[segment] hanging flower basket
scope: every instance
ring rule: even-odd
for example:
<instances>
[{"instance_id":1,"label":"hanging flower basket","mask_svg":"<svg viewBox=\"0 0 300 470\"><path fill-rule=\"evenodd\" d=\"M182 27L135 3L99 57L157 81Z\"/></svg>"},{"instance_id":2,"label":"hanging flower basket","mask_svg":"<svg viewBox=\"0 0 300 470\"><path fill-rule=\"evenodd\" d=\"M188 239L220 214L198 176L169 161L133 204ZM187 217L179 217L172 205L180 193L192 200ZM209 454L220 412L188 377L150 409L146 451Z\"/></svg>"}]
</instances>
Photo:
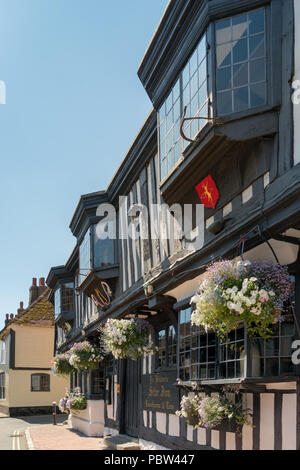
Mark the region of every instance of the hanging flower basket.
<instances>
[{"instance_id":1,"label":"hanging flower basket","mask_svg":"<svg viewBox=\"0 0 300 470\"><path fill-rule=\"evenodd\" d=\"M87 341L84 341L80 343L75 343L69 352L70 356L70 362L71 366L78 371L89 369L94 369L98 367L98 363L102 360L104 356L100 350L92 345Z\"/></svg>"},{"instance_id":2,"label":"hanging flower basket","mask_svg":"<svg viewBox=\"0 0 300 470\"><path fill-rule=\"evenodd\" d=\"M52 361L51 363L52 367L52 371L55 375L64 376L70 375L71 373L75 372L75 371L74 367L70 364L70 355L67 353L63 353L65 354L60 354L55 357Z\"/></svg>"},{"instance_id":3,"label":"hanging flower basket","mask_svg":"<svg viewBox=\"0 0 300 470\"><path fill-rule=\"evenodd\" d=\"M119 320L115 319L109 319L102 330L102 337L101 339L107 352L111 352L115 358L129 358L135 360L144 355L154 354L158 350L154 346L150 339L150 334L152 329L149 323L144 320L138 319L123 319Z\"/></svg>"},{"instance_id":4,"label":"hanging flower basket","mask_svg":"<svg viewBox=\"0 0 300 470\"><path fill-rule=\"evenodd\" d=\"M181 403L180 402L181 409L178 411L176 411L176 415L180 417L182 417L186 419L187 423L195 428L199 427L199 421L200 419L198 411L201 401L201 397L198 395L190 394L182 396Z\"/></svg>"},{"instance_id":5,"label":"hanging flower basket","mask_svg":"<svg viewBox=\"0 0 300 470\"><path fill-rule=\"evenodd\" d=\"M249 409L243 409L242 401L241 400L236 403L232 402L223 396L219 398L206 396L207 397L202 398L198 395L191 396L191 394L183 396L181 403L181 409L175 413L178 416L186 418L188 424L192 424L194 428L203 427L207 429L216 428L226 421L235 423L238 427L239 431L244 425L252 426L251 418L252 415Z\"/></svg>"},{"instance_id":6,"label":"hanging flower basket","mask_svg":"<svg viewBox=\"0 0 300 470\"><path fill-rule=\"evenodd\" d=\"M271 327L278 321L285 302L289 299L292 287L288 272L286 268L268 261L260 262L226 260L216 262L209 266L198 291L191 301L196 305L191 318L192 324L216 331L219 336L224 336L237 326L241 322L245 322L250 335L268 338L272 332Z\"/></svg>"}]
</instances>

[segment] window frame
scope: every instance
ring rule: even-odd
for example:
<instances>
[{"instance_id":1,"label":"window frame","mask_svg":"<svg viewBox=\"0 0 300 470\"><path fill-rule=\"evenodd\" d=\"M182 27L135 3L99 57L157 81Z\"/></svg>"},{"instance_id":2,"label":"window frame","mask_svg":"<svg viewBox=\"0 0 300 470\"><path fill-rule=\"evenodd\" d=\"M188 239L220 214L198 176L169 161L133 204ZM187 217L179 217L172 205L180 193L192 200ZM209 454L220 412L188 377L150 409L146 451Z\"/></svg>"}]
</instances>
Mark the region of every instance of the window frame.
<instances>
[{"instance_id":1,"label":"window frame","mask_svg":"<svg viewBox=\"0 0 300 470\"><path fill-rule=\"evenodd\" d=\"M199 373L196 379L191 374L193 364L192 359L192 341L191 343L192 334L190 334L190 348L189 346L190 360L188 366L190 370L190 376L188 380L183 380L183 382L195 381L201 383L201 382L222 383L238 382L247 379L247 380L262 379L266 381L274 379L283 380L287 377L296 377L299 373L299 367L294 364L292 371L282 371L281 364L288 358L292 357L292 350L289 356L281 354L283 341L286 341L286 344L291 343L297 336L295 321L293 319L292 323L294 331L293 334L285 335L279 334L275 334L268 340L260 339L263 343L264 347L263 351L263 355L259 356L260 364L259 363L260 372L259 376L254 374L253 363L253 343L257 338L250 338L244 325L244 337L243 341L244 345L244 373L239 376L229 377L228 376L222 377L221 368L222 363L228 371L228 364L233 362L236 371L237 362L242 360L235 354L235 359L227 359L221 362L221 349L226 343L220 343L220 340L216 334L215 372L215 378L200 378ZM177 368L178 377L181 377L181 370L185 367L181 367L180 352L181 343L180 324L181 326L180 317L181 312L190 309L191 313L193 307L188 304L181 306L178 313L177 349L179 358ZM275 364L278 369L278 375L266 374L266 361L269 359L274 359L278 362ZM271 356L266 355L268 341L274 341L274 344L268 343L271 347L276 348L276 340L278 337L278 353ZM294 278L295 286L295 294L296 296L297 285L300 281L300 273L291 268L290 276ZM291 322L286 321L277 326L280 332L283 326ZM292 315L287 306L287 316L290 317ZM291 302L295 305L295 297L292 295ZM241 340L237 339L235 345ZM195 365L200 366L200 361ZM296 316L296 309L294 308Z\"/></svg>"},{"instance_id":2,"label":"window frame","mask_svg":"<svg viewBox=\"0 0 300 470\"><path fill-rule=\"evenodd\" d=\"M115 239L105 239L102 241L111 240L113 249L113 262L111 263L104 264L97 266L95 261L96 251L96 229L97 223L92 223L88 228L83 237L79 246L79 273L77 282L79 287L83 283L87 275L94 270L104 269L109 268L116 265L117 255L117 248L116 244ZM84 243L88 243L89 245L89 266L81 266L81 261L80 250ZM110 223L111 221L107 222Z\"/></svg>"},{"instance_id":3,"label":"window frame","mask_svg":"<svg viewBox=\"0 0 300 470\"><path fill-rule=\"evenodd\" d=\"M42 373L34 373L30 375L31 379L31 392L50 392L50 374ZM38 377L40 378L39 385L39 389L37 390L33 388L33 378L35 378ZM46 383L44 387L41 386L41 379L45 379L45 378L47 379Z\"/></svg>"},{"instance_id":4,"label":"window frame","mask_svg":"<svg viewBox=\"0 0 300 470\"><path fill-rule=\"evenodd\" d=\"M219 117L223 118L228 117L237 117L241 114L250 114L258 112L262 109L264 109L270 104L270 63L269 59L270 55L270 32L269 5L263 5L256 8L250 8L238 13L227 15L212 22L213 26L212 37L212 54L213 56L211 73L214 78L214 85L212 89L213 115L215 117ZM264 83L266 88L266 100L264 104L252 107L251 106L243 110L239 110L235 111L232 106L232 112L224 113L220 114L218 108L217 70L218 72L217 61L217 47L227 43L226 41L217 45L216 32L216 24L222 21L231 20L236 17L249 14L260 10L264 10L264 28L265 52L264 56L265 62L265 69L266 71ZM240 87L234 87L232 82L230 91L233 95L233 90ZM249 54L248 57L247 62L241 61L244 63L250 64L251 60ZM248 69L248 80L247 87L250 88L249 76L250 72ZM255 37L255 34L251 36L248 31L247 36L247 42L250 37ZM233 68L236 64L232 61L230 67ZM233 38L231 37L230 44L234 42ZM231 34L232 32L232 24L231 26ZM233 106L233 97L232 99L232 104Z\"/></svg>"},{"instance_id":5,"label":"window frame","mask_svg":"<svg viewBox=\"0 0 300 470\"><path fill-rule=\"evenodd\" d=\"M277 60L278 54L275 50L274 39L274 24L277 24L276 33L281 35L281 29L274 12L269 5L262 2L260 5L249 5L239 12L229 12L225 9L224 14L217 18L211 18L205 28L201 32L195 45L189 54L188 58L173 81L173 85L169 89L168 93L157 111L158 147L160 178L160 185L163 185L176 170L178 166L184 159L192 144L189 142L181 152L178 162L163 176L161 170L160 131L160 124L159 111L165 103L170 93L177 82L181 79L183 71L199 44L202 38L206 33L207 45L207 80L208 102L208 117L214 118L219 117L217 106L217 82L216 77L217 73L216 50L216 35L215 26L218 21L232 18L236 16L253 12L257 10L264 9L265 13L265 55L266 75L265 79L266 89L266 103L255 107L251 107L240 111L233 111L228 114L221 115L221 118L229 121L257 114L272 109L272 107L281 103L281 98L277 87L273 85L272 76L281 71ZM208 121L192 139L198 140L200 134L206 135ZM181 143L182 148L182 138Z\"/></svg>"},{"instance_id":6,"label":"window frame","mask_svg":"<svg viewBox=\"0 0 300 470\"><path fill-rule=\"evenodd\" d=\"M159 366L159 350L155 355L155 371L161 371L176 370L178 363L178 335L177 326L171 322L168 322L163 324L160 328L155 330L155 343L158 348L159 346L159 334L161 331L165 331L165 352L166 364L162 366ZM173 327L175 332L176 355L176 364L170 365L169 360L170 355L169 352L169 329Z\"/></svg>"},{"instance_id":7,"label":"window frame","mask_svg":"<svg viewBox=\"0 0 300 470\"><path fill-rule=\"evenodd\" d=\"M75 286L75 281L70 279L63 281L59 282L54 292L54 303L55 319L57 319L60 315L65 313L74 312L76 308ZM73 287L73 309L69 310L63 310L63 296L62 287L72 283ZM59 301L60 309L58 313L56 310L56 296L59 292Z\"/></svg>"},{"instance_id":8,"label":"window frame","mask_svg":"<svg viewBox=\"0 0 300 470\"><path fill-rule=\"evenodd\" d=\"M199 70L204 60L206 61L206 79L202 82L200 87L198 81L198 87L192 98L190 97L189 106L191 105L192 101L200 91L206 81L206 100L202 103L201 108L198 108L195 116L198 116L207 105L207 117L211 117L211 108L210 91L211 87L210 78L210 65L211 61L208 34L211 26L209 25L202 33L187 60L177 76L175 81L168 94L164 100L157 113L157 126L158 130L157 134L159 154L160 181L167 179L173 172L179 163L189 145L182 142L182 139L179 134L179 141L174 144L171 150L173 153L178 142L180 154L177 160L174 155L175 160L172 167L166 171L165 175L162 176L161 143L161 134L160 130L161 126L160 117L160 113L163 107L167 106L167 102L177 85L179 86L179 96L175 101L175 105L179 99L180 109L180 114L179 121L173 122L170 129L166 134L164 140L166 141L169 134L175 129L175 125L179 122L183 114L184 104L184 92L189 86L192 79ZM196 71L193 72L188 81L184 86L183 80L184 72L190 63L191 60L201 44L202 40L205 40L205 44L206 54L197 67ZM199 130L200 124L199 124L197 132L191 138L196 138L205 128L208 122L209 121L205 121ZM163 160L168 162L168 152ZM189 127L193 124L191 123L186 127ZM167 112L164 118L167 119ZM173 110L174 103L171 108ZM196 120L200 123L202 121Z\"/></svg>"},{"instance_id":9,"label":"window frame","mask_svg":"<svg viewBox=\"0 0 300 470\"><path fill-rule=\"evenodd\" d=\"M5 365L6 363L6 341L0 340L0 363L1 365Z\"/></svg>"},{"instance_id":10,"label":"window frame","mask_svg":"<svg viewBox=\"0 0 300 470\"><path fill-rule=\"evenodd\" d=\"M5 372L1 372L0 375L0 402L2 399L2 401L6 400L6 376Z\"/></svg>"}]
</instances>

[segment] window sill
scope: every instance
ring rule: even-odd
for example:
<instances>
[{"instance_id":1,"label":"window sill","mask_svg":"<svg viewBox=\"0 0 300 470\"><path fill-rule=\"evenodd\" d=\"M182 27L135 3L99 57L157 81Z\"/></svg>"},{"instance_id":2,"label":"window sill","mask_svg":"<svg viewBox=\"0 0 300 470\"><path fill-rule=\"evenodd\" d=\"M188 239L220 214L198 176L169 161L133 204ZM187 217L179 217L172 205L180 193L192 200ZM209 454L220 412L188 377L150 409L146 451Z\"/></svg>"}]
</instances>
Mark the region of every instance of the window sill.
<instances>
[{"instance_id":1,"label":"window sill","mask_svg":"<svg viewBox=\"0 0 300 470\"><path fill-rule=\"evenodd\" d=\"M154 368L156 369L152 372L155 373L168 372L173 371L177 371L177 367L176 366L174 367L168 367Z\"/></svg>"},{"instance_id":2,"label":"window sill","mask_svg":"<svg viewBox=\"0 0 300 470\"><path fill-rule=\"evenodd\" d=\"M262 386L265 384L279 383L294 382L298 381L298 375L291 376L290 374L285 376L271 377L247 377L228 379L211 379L187 381L180 384L175 384L179 387L183 387L192 388L192 384L197 383L198 386L204 386L211 387L227 385L242 385L247 392L248 386L255 385Z\"/></svg>"}]
</instances>

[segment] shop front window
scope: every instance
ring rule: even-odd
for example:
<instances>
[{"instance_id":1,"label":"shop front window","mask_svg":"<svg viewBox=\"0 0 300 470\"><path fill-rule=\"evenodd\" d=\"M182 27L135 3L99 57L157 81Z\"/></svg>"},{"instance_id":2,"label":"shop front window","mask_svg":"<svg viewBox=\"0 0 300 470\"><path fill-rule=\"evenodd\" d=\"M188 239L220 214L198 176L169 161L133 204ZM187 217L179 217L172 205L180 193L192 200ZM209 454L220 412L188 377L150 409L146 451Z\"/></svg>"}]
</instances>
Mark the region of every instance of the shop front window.
<instances>
[{"instance_id":1,"label":"shop front window","mask_svg":"<svg viewBox=\"0 0 300 470\"><path fill-rule=\"evenodd\" d=\"M273 326L270 338L264 339L248 335L243 323L223 338L217 337L216 333L191 325L191 319L192 307L179 311L179 352L180 356L179 367L179 376L183 381L198 380L231 379L247 377L278 377L296 374L296 368L291 359L292 353L292 344L296 336L293 310L295 310L295 300L294 292L282 313L281 321ZM295 277L291 276L293 283L295 283Z\"/></svg>"},{"instance_id":2,"label":"shop front window","mask_svg":"<svg viewBox=\"0 0 300 470\"><path fill-rule=\"evenodd\" d=\"M180 351L179 377L185 381L200 379L212 379L216 377L216 335L213 333L208 333L202 328L191 325L191 316L192 310L190 307L180 311L179 316Z\"/></svg>"}]
</instances>

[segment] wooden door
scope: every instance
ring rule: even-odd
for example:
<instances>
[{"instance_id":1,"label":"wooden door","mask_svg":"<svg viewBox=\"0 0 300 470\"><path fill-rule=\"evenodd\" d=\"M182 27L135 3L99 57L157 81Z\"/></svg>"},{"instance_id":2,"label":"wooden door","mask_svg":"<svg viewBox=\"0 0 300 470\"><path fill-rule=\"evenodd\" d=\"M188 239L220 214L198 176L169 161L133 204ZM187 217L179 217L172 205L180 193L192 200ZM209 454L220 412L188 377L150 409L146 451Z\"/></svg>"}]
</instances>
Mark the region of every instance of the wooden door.
<instances>
[{"instance_id":1,"label":"wooden door","mask_svg":"<svg viewBox=\"0 0 300 470\"><path fill-rule=\"evenodd\" d=\"M124 412L124 430L127 435L134 437L138 437L139 419L139 409L140 405L139 392L139 387L140 379L139 381L140 371L140 360L133 361L127 358L125 366L125 389Z\"/></svg>"}]
</instances>

